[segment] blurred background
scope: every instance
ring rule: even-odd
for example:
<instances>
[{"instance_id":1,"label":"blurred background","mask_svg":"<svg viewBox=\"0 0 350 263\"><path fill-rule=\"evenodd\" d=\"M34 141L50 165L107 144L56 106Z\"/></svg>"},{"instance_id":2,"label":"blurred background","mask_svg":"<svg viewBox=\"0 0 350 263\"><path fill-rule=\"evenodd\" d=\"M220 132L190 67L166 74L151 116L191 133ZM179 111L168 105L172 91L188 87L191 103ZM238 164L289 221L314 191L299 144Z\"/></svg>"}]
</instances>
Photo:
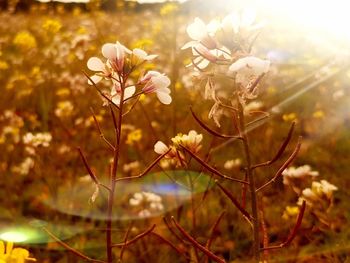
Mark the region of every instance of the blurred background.
<instances>
[{"instance_id":1,"label":"blurred background","mask_svg":"<svg viewBox=\"0 0 350 263\"><path fill-rule=\"evenodd\" d=\"M126 119L120 170L125 175L137 175L157 156L152 149L157 139L167 142L178 133L188 133L192 128L203 134L203 153L215 148L211 161L224 172L239 176L242 153L238 143L214 139L194 122L189 110L191 104L196 113L211 126L216 126L207 118L211 103L203 99L205 83L194 82L192 69L184 67L190 62L191 53L180 49L188 40L185 27L197 16L207 23L212 19L247 10L263 26L251 53L271 61L271 69L262 86L254 109L268 112L271 116L250 132L252 139L253 159L258 163L273 155L273 149L277 150L292 122L296 122L296 135L303 135L302 150L292 166L309 165L320 177L338 188L331 201L320 208L311 207L307 211L300 234L289 248L269 253L269 262L350 262L349 194L350 150L350 3L344 0L322 1L235 0L141 1L110 0L72 1L0 0L0 239L28 249L38 262L79 262L72 254L68 253L42 230L44 226L74 247L96 258L104 258L105 205L106 195L102 192L94 205L88 201L95 189L89 181L76 148L81 147L94 170L103 180L107 180L108 165L112 156L101 140L89 108L93 109L107 138L112 138L114 132L110 114L95 90L89 86L83 72L90 57L100 56L103 43L119 41L129 48L142 48L151 54L159 55L156 61L147 64L146 69L163 71L170 77L173 103L165 108L153 97L144 98ZM249 262L251 242L250 228L221 192L214 187L209 176L200 176L192 190L189 178L197 178L202 168L194 164L190 172L159 165L149 177L137 183L117 186L114 238L121 241L132 221L136 233L156 222L160 227L160 233L172 237L161 225L162 216L176 215L185 228L192 229L198 241L203 241L215 219L223 209L227 211L213 250L233 262ZM277 243L285 238L296 220L293 211L299 196L280 180L266 194L262 201L271 243ZM187 262L166 247L159 252L157 240L150 239L139 243L125 253L124 262ZM142 218L128 206L128 201L137 191L151 191L161 195L164 203L165 210ZM221 131L231 133L230 117L223 116ZM258 182L264 182L278 165L260 173ZM312 181L303 181L304 187L309 187ZM239 193L239 186L233 186L232 191ZM192 221L195 212L197 222L193 226Z\"/></svg>"}]
</instances>

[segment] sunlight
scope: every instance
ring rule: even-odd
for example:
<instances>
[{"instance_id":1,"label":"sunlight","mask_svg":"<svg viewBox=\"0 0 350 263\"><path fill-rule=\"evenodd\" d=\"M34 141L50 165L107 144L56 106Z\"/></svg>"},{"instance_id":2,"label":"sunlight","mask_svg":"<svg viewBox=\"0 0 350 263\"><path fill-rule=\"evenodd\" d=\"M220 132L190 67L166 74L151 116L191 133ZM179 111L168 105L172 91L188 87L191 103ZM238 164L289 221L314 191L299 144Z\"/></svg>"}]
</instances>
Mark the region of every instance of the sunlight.
<instances>
[{"instance_id":1,"label":"sunlight","mask_svg":"<svg viewBox=\"0 0 350 263\"><path fill-rule=\"evenodd\" d=\"M0 233L0 238L1 240L8 241L16 243L23 242L27 240L28 238L29 237L25 234L21 232L13 231L8 231L1 234Z\"/></svg>"},{"instance_id":2,"label":"sunlight","mask_svg":"<svg viewBox=\"0 0 350 263\"><path fill-rule=\"evenodd\" d=\"M311 34L317 33L322 37L333 38L350 41L350 29L348 25L350 24L350 17L348 14L348 10L350 10L350 1L342 0L326 1L308 0L309 1L297 0L292 1L286 0L268 0L264 1L256 0L249 0L245 1L233 0L220 1L220 6L224 7L224 10L229 10L234 12L243 9L253 9L258 14L263 15L269 25L270 24L279 25L283 27L287 25L298 27L301 31L305 31ZM213 1L212 6L219 4Z\"/></svg>"}]
</instances>

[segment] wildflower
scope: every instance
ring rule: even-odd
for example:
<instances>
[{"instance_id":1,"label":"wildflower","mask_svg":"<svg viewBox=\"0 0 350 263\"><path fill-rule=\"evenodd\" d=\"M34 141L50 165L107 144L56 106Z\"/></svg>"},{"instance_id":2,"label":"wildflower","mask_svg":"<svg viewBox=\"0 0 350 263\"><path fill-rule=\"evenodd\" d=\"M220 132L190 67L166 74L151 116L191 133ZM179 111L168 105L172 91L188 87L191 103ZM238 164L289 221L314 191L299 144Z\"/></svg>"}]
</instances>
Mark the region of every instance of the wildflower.
<instances>
[{"instance_id":1,"label":"wildflower","mask_svg":"<svg viewBox=\"0 0 350 263\"><path fill-rule=\"evenodd\" d=\"M296 179L299 180L303 179L307 177L314 177L319 176L319 172L317 171L312 171L310 166L308 165L302 165L304 166L296 167L291 167L286 169L282 172L283 178L283 182L285 185L289 185L293 184Z\"/></svg>"},{"instance_id":2,"label":"wildflower","mask_svg":"<svg viewBox=\"0 0 350 263\"><path fill-rule=\"evenodd\" d=\"M167 105L171 103L172 99L170 95L169 95L171 91L168 87L170 84L170 79L166 76L156 71L148 71L140 81L140 84L145 84L145 85L142 89L142 91L146 94L155 92L160 102Z\"/></svg>"},{"instance_id":3,"label":"wildflower","mask_svg":"<svg viewBox=\"0 0 350 263\"><path fill-rule=\"evenodd\" d=\"M127 173L129 172L133 173L139 171L140 165L141 164L137 161L133 161L135 162L131 162L123 165L123 171Z\"/></svg>"},{"instance_id":4,"label":"wildflower","mask_svg":"<svg viewBox=\"0 0 350 263\"><path fill-rule=\"evenodd\" d=\"M190 150L191 152L196 153L202 148L201 142L203 138L203 136L202 134L198 134L195 130L191 130L188 134L179 134L173 138L171 139L175 146L175 147L181 144L182 145Z\"/></svg>"},{"instance_id":5,"label":"wildflower","mask_svg":"<svg viewBox=\"0 0 350 263\"><path fill-rule=\"evenodd\" d=\"M108 62L111 67L114 71L119 73L123 71L125 56L126 53L131 54L132 52L119 42L117 40L116 44L108 43L102 46L102 53L104 57L108 59Z\"/></svg>"},{"instance_id":6,"label":"wildflower","mask_svg":"<svg viewBox=\"0 0 350 263\"><path fill-rule=\"evenodd\" d=\"M62 25L59 20L53 19L47 19L42 26L44 30L51 34L55 34L61 30Z\"/></svg>"},{"instance_id":7,"label":"wildflower","mask_svg":"<svg viewBox=\"0 0 350 263\"><path fill-rule=\"evenodd\" d=\"M224 168L228 170L232 170L234 168L240 167L242 163L242 160L239 158L235 158L237 159L227 160L224 164Z\"/></svg>"},{"instance_id":8,"label":"wildflower","mask_svg":"<svg viewBox=\"0 0 350 263\"><path fill-rule=\"evenodd\" d=\"M170 146L170 147L166 145L161 141L157 141L155 145L154 146L154 150L157 154L161 155L169 151L164 157L165 158L170 161L170 163L176 166L177 167L182 166L184 162L184 158L185 160L183 153L177 149L176 148L175 146ZM163 163L164 165L168 165L169 163Z\"/></svg>"},{"instance_id":9,"label":"wildflower","mask_svg":"<svg viewBox=\"0 0 350 263\"><path fill-rule=\"evenodd\" d=\"M138 213L139 218L140 217L148 217L155 213L158 213L164 210L164 205L163 205L161 196L158 195L151 192L136 192L129 200L130 207L131 206L137 208L141 208L141 209Z\"/></svg>"},{"instance_id":10,"label":"wildflower","mask_svg":"<svg viewBox=\"0 0 350 263\"><path fill-rule=\"evenodd\" d=\"M25 175L29 174L29 172L34 166L34 160L30 157L28 157L24 159L24 161L17 166L13 167L12 170L15 173L17 173L21 175Z\"/></svg>"},{"instance_id":11,"label":"wildflower","mask_svg":"<svg viewBox=\"0 0 350 263\"><path fill-rule=\"evenodd\" d=\"M297 206L287 206L284 211L282 217L285 220L290 220L291 218L295 218L296 214L297 216L299 212L299 207Z\"/></svg>"},{"instance_id":12,"label":"wildflower","mask_svg":"<svg viewBox=\"0 0 350 263\"><path fill-rule=\"evenodd\" d=\"M141 129L137 129L133 131L128 134L127 137L126 144L132 145L135 141L136 142L140 141L142 137L142 133Z\"/></svg>"},{"instance_id":13,"label":"wildflower","mask_svg":"<svg viewBox=\"0 0 350 263\"><path fill-rule=\"evenodd\" d=\"M73 104L69 101L68 100L66 101L62 101L58 102L57 107L55 110L55 115L59 117L67 117L71 115L74 109L74 108Z\"/></svg>"},{"instance_id":14,"label":"wildflower","mask_svg":"<svg viewBox=\"0 0 350 263\"><path fill-rule=\"evenodd\" d=\"M22 31L18 33L17 33L13 41L13 44L19 47L24 49L28 49L28 50L36 47L37 45L36 39L35 38L30 32L26 31Z\"/></svg>"},{"instance_id":15,"label":"wildflower","mask_svg":"<svg viewBox=\"0 0 350 263\"><path fill-rule=\"evenodd\" d=\"M112 74L112 72L109 66L101 61L99 58L95 57L91 57L88 61L87 63L87 67L91 70L97 72L96 74L90 77L93 82L93 83L92 83L89 79L88 84L92 85L94 83L96 84L103 78L111 78Z\"/></svg>"},{"instance_id":16,"label":"wildflower","mask_svg":"<svg viewBox=\"0 0 350 263\"><path fill-rule=\"evenodd\" d=\"M287 114L284 114L282 117L282 119L286 122L290 122L295 121L297 120L297 116L296 113L291 113Z\"/></svg>"},{"instance_id":17,"label":"wildflower","mask_svg":"<svg viewBox=\"0 0 350 263\"><path fill-rule=\"evenodd\" d=\"M9 67L8 63L6 61L0 60L0 70L7 70Z\"/></svg>"},{"instance_id":18,"label":"wildflower","mask_svg":"<svg viewBox=\"0 0 350 263\"><path fill-rule=\"evenodd\" d=\"M137 64L139 60L144 61L149 61L154 59L158 56L156 55L149 55L143 50L138 48L134 48L132 52L133 56L137 58L136 62L132 63L135 64Z\"/></svg>"},{"instance_id":19,"label":"wildflower","mask_svg":"<svg viewBox=\"0 0 350 263\"><path fill-rule=\"evenodd\" d=\"M114 81L113 83L114 83L113 87L112 87L110 96L113 103L117 105L120 105L121 95L121 91L122 93L121 87L119 83ZM135 91L135 86L129 86L124 89L124 96L123 101L127 100L128 99L134 95Z\"/></svg>"},{"instance_id":20,"label":"wildflower","mask_svg":"<svg viewBox=\"0 0 350 263\"><path fill-rule=\"evenodd\" d=\"M212 36L210 36L207 27L203 21L199 18L197 18L199 17L195 18L194 22L190 24L187 28L187 32L189 36L189 37L194 40L185 44L182 48L182 49L186 49L190 47L196 46L199 42L200 43L205 47L208 49L213 49L217 47L217 44Z\"/></svg>"},{"instance_id":21,"label":"wildflower","mask_svg":"<svg viewBox=\"0 0 350 263\"><path fill-rule=\"evenodd\" d=\"M307 188L302 191L302 196L298 199L298 204L299 206L302 202L304 200L312 206L315 205L319 205L324 201L328 201L332 200L333 194L333 192L338 190L338 188L334 185L325 180L321 180L320 182L313 182L311 188Z\"/></svg>"},{"instance_id":22,"label":"wildflower","mask_svg":"<svg viewBox=\"0 0 350 263\"><path fill-rule=\"evenodd\" d=\"M249 56L239 59L235 62L229 67L229 72L236 73L235 81L239 84L249 93L253 93L254 86L259 77L268 72L270 65L270 61L257 58L258 57Z\"/></svg>"},{"instance_id":23,"label":"wildflower","mask_svg":"<svg viewBox=\"0 0 350 263\"><path fill-rule=\"evenodd\" d=\"M22 263L26 261L36 261L36 259L34 258L28 257L30 256L29 251L23 248L13 248L13 242L8 241L6 245L6 247L4 242L0 240L0 262L3 263Z\"/></svg>"},{"instance_id":24,"label":"wildflower","mask_svg":"<svg viewBox=\"0 0 350 263\"><path fill-rule=\"evenodd\" d=\"M168 16L173 14L178 11L179 8L178 5L171 3L169 3L165 5L160 9L160 15L163 16Z\"/></svg>"},{"instance_id":25,"label":"wildflower","mask_svg":"<svg viewBox=\"0 0 350 263\"><path fill-rule=\"evenodd\" d=\"M37 147L41 146L44 147L48 147L52 139L52 135L51 134L46 132L44 133L40 133L34 134L30 132L24 135L22 139L24 144L31 145L29 146Z\"/></svg>"}]
</instances>

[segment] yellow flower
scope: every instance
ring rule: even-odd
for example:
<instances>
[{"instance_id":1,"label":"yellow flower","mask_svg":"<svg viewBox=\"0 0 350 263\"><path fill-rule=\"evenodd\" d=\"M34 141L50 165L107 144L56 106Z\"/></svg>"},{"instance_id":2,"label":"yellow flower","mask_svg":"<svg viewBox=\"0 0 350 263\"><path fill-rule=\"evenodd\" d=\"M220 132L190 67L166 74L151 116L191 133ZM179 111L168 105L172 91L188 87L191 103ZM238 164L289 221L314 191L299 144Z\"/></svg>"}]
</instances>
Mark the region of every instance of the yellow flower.
<instances>
[{"instance_id":1,"label":"yellow flower","mask_svg":"<svg viewBox=\"0 0 350 263\"><path fill-rule=\"evenodd\" d=\"M325 114L322 110L319 110L315 112L314 111L313 116L315 118L320 119L324 118Z\"/></svg>"},{"instance_id":2,"label":"yellow flower","mask_svg":"<svg viewBox=\"0 0 350 263\"><path fill-rule=\"evenodd\" d=\"M7 62L5 61L0 60L0 70L5 70L9 68L9 66Z\"/></svg>"},{"instance_id":3,"label":"yellow flower","mask_svg":"<svg viewBox=\"0 0 350 263\"><path fill-rule=\"evenodd\" d=\"M291 113L287 114L284 114L282 117L282 119L286 122L290 122L295 121L297 120L297 116L296 113Z\"/></svg>"},{"instance_id":4,"label":"yellow flower","mask_svg":"<svg viewBox=\"0 0 350 263\"><path fill-rule=\"evenodd\" d=\"M126 144L132 145L132 144L141 140L142 136L142 131L139 129L137 129L129 133L127 137Z\"/></svg>"},{"instance_id":5,"label":"yellow flower","mask_svg":"<svg viewBox=\"0 0 350 263\"><path fill-rule=\"evenodd\" d=\"M13 41L13 44L21 48L28 49L35 48L37 45L36 39L35 38L30 32L26 31L22 31L18 33L17 33Z\"/></svg>"},{"instance_id":6,"label":"yellow flower","mask_svg":"<svg viewBox=\"0 0 350 263\"><path fill-rule=\"evenodd\" d=\"M165 16L171 15L177 11L178 11L179 8L178 5L171 3L169 3L165 5L160 9L160 15Z\"/></svg>"},{"instance_id":7,"label":"yellow flower","mask_svg":"<svg viewBox=\"0 0 350 263\"><path fill-rule=\"evenodd\" d=\"M62 26L61 22L55 19L48 19L43 23L42 27L44 30L51 34L55 34L55 33L59 32Z\"/></svg>"},{"instance_id":8,"label":"yellow flower","mask_svg":"<svg viewBox=\"0 0 350 263\"><path fill-rule=\"evenodd\" d=\"M294 218L299 212L299 207L297 206L287 206L282 216L283 219L288 220L291 218Z\"/></svg>"},{"instance_id":9,"label":"yellow flower","mask_svg":"<svg viewBox=\"0 0 350 263\"><path fill-rule=\"evenodd\" d=\"M23 263L27 261L36 261L36 259L34 258L30 258L29 255L29 251L25 249L21 248L13 248L13 242L7 242L6 247L4 242L0 240L0 263Z\"/></svg>"}]
</instances>

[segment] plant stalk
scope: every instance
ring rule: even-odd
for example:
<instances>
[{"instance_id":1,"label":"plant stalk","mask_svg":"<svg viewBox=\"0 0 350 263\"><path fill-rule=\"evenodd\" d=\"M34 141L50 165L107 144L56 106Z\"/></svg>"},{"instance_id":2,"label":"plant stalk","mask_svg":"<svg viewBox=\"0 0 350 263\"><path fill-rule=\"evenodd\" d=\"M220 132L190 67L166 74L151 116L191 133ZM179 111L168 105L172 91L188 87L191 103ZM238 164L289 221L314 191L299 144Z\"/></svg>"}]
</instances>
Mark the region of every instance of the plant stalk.
<instances>
[{"instance_id":1,"label":"plant stalk","mask_svg":"<svg viewBox=\"0 0 350 263\"><path fill-rule=\"evenodd\" d=\"M252 222L253 224L253 248L254 258L256 262L260 262L260 248L259 225L259 219L257 199L257 195L256 191L255 180L252 167L250 150L249 143L249 139L245 130L245 123L244 110L243 106L238 99L238 105L239 123L241 134L244 150L246 161L246 166L247 164L246 170L249 183L249 189L251 197Z\"/></svg>"},{"instance_id":2,"label":"plant stalk","mask_svg":"<svg viewBox=\"0 0 350 263\"><path fill-rule=\"evenodd\" d=\"M120 148L121 128L123 116L123 103L124 97L125 79L123 78L121 82L121 90L119 110L119 116L117 122L117 128L116 139L114 149L114 156L111 174L110 177L110 187L111 191L109 192L108 201L107 217L106 238L107 260L108 263L113 263L113 255L112 251L113 247L112 236L112 219L114 200L114 196L116 183L118 163L119 159Z\"/></svg>"}]
</instances>

